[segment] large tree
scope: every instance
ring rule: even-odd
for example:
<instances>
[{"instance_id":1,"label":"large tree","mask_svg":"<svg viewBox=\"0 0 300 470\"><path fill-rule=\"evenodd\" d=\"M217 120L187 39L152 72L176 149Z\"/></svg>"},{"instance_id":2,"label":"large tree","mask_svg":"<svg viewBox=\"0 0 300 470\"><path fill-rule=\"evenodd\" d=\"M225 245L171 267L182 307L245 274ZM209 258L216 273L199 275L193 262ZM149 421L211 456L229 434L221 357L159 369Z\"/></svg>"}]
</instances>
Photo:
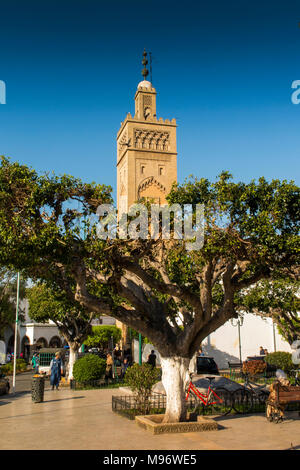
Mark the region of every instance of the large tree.
<instances>
[{"instance_id":1,"label":"large tree","mask_svg":"<svg viewBox=\"0 0 300 470\"><path fill-rule=\"evenodd\" d=\"M73 378L73 366L78 356L78 352L80 347L92 332L91 322L95 317L94 313L88 311L77 302L69 299L60 288L55 290L42 283L39 283L29 288L26 292L29 303L29 314L32 319L40 323L46 323L50 320L55 323L61 335L69 345L69 353L68 376L69 380Z\"/></svg>"},{"instance_id":2,"label":"large tree","mask_svg":"<svg viewBox=\"0 0 300 470\"><path fill-rule=\"evenodd\" d=\"M201 342L211 333L237 314L236 299L238 292L255 284L262 279L271 279L275 271L285 270L285 275L296 275L296 258L299 247L298 229L299 217L299 188L292 182L274 180L270 183L261 178L258 183L233 183L225 172L214 184L205 179L189 181L174 187L169 196L169 203L205 204L205 245L199 250L187 251L185 240L148 239L144 240L100 240L91 219L99 204L110 201L109 189L103 186L87 185L70 177L39 176L31 169L4 159L0 171L0 190L3 196L0 202L1 255L5 261L37 278L49 279L61 287L70 299L75 299L89 311L109 314L142 333L154 344L160 353L163 373L162 379L167 395L166 423L185 419L184 389L190 360ZM81 216L86 217L88 226L84 237L76 224ZM66 201L80 200L82 211L66 208Z\"/></svg>"}]
</instances>

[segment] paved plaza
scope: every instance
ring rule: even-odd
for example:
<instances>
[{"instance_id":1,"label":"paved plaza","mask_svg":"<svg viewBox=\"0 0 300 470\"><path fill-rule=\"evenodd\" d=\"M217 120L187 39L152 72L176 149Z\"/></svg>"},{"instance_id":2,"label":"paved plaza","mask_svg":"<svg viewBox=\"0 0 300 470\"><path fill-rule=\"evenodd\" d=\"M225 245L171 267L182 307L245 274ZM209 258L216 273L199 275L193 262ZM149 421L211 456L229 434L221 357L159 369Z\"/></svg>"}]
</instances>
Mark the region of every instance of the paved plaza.
<instances>
[{"instance_id":1,"label":"paved plaza","mask_svg":"<svg viewBox=\"0 0 300 470\"><path fill-rule=\"evenodd\" d=\"M125 393L117 389L101 390L75 391L69 389L51 390L47 381L43 403L32 403L31 393L24 393L30 379L30 375L18 376L18 381L19 393L0 396L0 426L1 430L0 449L12 450L17 449L36 450L40 449L71 450L139 450L281 450L290 448L292 443L294 448L300 448L300 419L297 412L287 413L287 419L281 424L269 423L262 414L246 416L223 417L219 419L220 429L216 431L175 434L154 435L142 429L134 422L111 412L111 395L121 395Z\"/></svg>"}]
</instances>

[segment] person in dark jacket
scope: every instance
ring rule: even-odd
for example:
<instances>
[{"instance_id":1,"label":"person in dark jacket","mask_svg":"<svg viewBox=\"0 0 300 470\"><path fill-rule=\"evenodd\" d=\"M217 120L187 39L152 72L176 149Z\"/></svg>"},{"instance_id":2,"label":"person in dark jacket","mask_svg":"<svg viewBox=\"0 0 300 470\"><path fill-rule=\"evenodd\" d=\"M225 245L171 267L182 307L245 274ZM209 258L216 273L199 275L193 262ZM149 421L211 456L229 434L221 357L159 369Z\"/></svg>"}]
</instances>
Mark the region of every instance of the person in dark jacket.
<instances>
[{"instance_id":1,"label":"person in dark jacket","mask_svg":"<svg viewBox=\"0 0 300 470\"><path fill-rule=\"evenodd\" d=\"M147 363L151 365L154 369L156 366L156 357L155 352L156 351L152 350L150 355L148 357Z\"/></svg>"},{"instance_id":2,"label":"person in dark jacket","mask_svg":"<svg viewBox=\"0 0 300 470\"><path fill-rule=\"evenodd\" d=\"M125 356L123 363L121 367L122 367L121 372L121 378L124 378L126 372L129 366L129 363L127 358Z\"/></svg>"},{"instance_id":3,"label":"person in dark jacket","mask_svg":"<svg viewBox=\"0 0 300 470\"><path fill-rule=\"evenodd\" d=\"M59 383L61 378L62 370L62 361L60 357L60 353L58 351L55 355L55 358L51 360L50 367L51 374L50 377L50 385L52 386L52 390L54 390L54 385L58 391Z\"/></svg>"}]
</instances>

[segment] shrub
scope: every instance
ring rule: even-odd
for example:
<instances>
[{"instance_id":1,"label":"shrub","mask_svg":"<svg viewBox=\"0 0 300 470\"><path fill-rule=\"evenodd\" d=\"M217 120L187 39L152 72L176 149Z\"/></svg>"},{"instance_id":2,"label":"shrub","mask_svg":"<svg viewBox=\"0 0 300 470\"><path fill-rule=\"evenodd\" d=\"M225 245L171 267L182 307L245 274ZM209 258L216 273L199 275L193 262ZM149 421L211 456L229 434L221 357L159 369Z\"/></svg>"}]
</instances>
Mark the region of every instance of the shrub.
<instances>
[{"instance_id":1,"label":"shrub","mask_svg":"<svg viewBox=\"0 0 300 470\"><path fill-rule=\"evenodd\" d=\"M250 376L254 376L262 374L265 372L267 365L263 360L254 360L252 361L244 361L242 369L243 373L249 374Z\"/></svg>"},{"instance_id":2,"label":"shrub","mask_svg":"<svg viewBox=\"0 0 300 470\"><path fill-rule=\"evenodd\" d=\"M8 364L4 364L6 365L2 365L1 368L1 372L3 375L7 375L10 371L11 372L8 366L10 365Z\"/></svg>"},{"instance_id":3,"label":"shrub","mask_svg":"<svg viewBox=\"0 0 300 470\"><path fill-rule=\"evenodd\" d=\"M27 364L25 360L23 359L17 359L16 362L16 370L17 372L26 371L27 369ZM1 367L1 370L3 374L12 374L13 372L14 363L13 360L12 361L6 364Z\"/></svg>"},{"instance_id":4,"label":"shrub","mask_svg":"<svg viewBox=\"0 0 300 470\"><path fill-rule=\"evenodd\" d=\"M88 354L79 359L75 361L73 369L73 375L74 379L78 382L87 382L100 379L104 375L106 367L106 360L101 358L96 355Z\"/></svg>"},{"instance_id":5,"label":"shrub","mask_svg":"<svg viewBox=\"0 0 300 470\"><path fill-rule=\"evenodd\" d=\"M159 381L160 377L160 370L156 368L153 368L150 364L144 363L141 365L135 363L132 367L128 368L125 375L125 381L126 383L136 395L135 396L137 407L140 410L145 414L149 412L150 404L150 399L152 388L155 383Z\"/></svg>"},{"instance_id":6,"label":"shrub","mask_svg":"<svg viewBox=\"0 0 300 470\"><path fill-rule=\"evenodd\" d=\"M282 369L284 372L288 373L293 369L295 369L295 366L292 361L292 354L288 352L279 351L277 352L270 353L265 357L265 361L269 364L274 366L278 369Z\"/></svg>"}]
</instances>

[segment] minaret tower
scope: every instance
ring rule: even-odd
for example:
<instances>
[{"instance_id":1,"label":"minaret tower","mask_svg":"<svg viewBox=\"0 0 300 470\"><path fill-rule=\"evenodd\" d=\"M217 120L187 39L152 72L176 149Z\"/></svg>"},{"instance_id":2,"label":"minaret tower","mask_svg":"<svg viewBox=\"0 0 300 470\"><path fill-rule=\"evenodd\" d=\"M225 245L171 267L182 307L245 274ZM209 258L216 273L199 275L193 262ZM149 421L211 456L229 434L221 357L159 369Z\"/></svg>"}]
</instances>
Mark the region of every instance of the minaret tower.
<instances>
[{"instance_id":1,"label":"minaret tower","mask_svg":"<svg viewBox=\"0 0 300 470\"><path fill-rule=\"evenodd\" d=\"M142 72L143 80L138 84L135 96L135 113L133 117L128 113L117 135L117 204L119 215L127 211L132 204L143 198L162 204L166 203L166 196L170 190L173 183L177 181L176 120L157 118L156 111L156 91L150 82L146 80L149 73L147 66L147 53L144 49L142 64L143 68Z\"/></svg>"},{"instance_id":2,"label":"minaret tower","mask_svg":"<svg viewBox=\"0 0 300 470\"><path fill-rule=\"evenodd\" d=\"M149 73L147 67L148 61L145 49L142 62L143 66L142 72L143 80L138 84L135 96L135 113L133 117L128 113L117 135L117 199L118 217L129 209L131 205L143 198L153 201L162 205L166 203L166 197L170 190L173 183L177 180L176 120L157 118L156 111L156 91L151 82L146 80ZM122 348L129 347L128 330L125 324L117 321L116 325L122 329Z\"/></svg>"}]
</instances>

